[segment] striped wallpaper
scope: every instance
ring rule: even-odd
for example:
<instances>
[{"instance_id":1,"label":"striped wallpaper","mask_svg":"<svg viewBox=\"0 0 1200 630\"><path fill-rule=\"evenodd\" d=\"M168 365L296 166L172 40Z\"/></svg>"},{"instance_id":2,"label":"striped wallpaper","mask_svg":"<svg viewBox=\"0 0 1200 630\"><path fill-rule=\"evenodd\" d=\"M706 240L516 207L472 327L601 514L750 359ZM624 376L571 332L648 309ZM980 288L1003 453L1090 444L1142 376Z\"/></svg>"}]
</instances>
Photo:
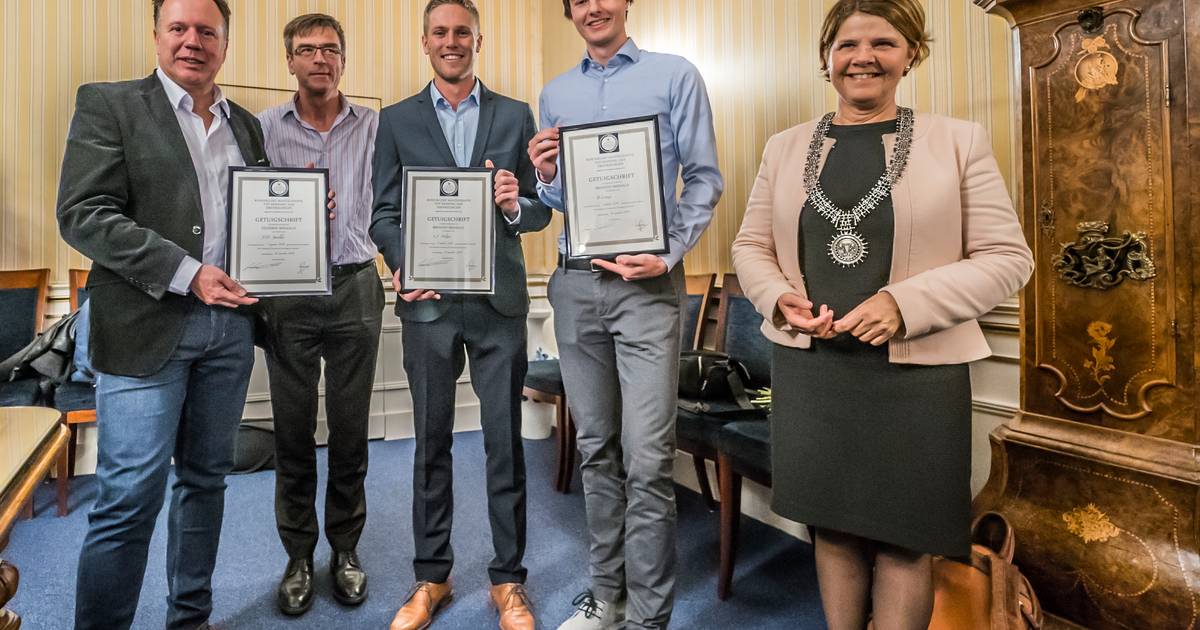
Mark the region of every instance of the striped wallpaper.
<instances>
[{"instance_id":1,"label":"striped wallpaper","mask_svg":"<svg viewBox=\"0 0 1200 630\"><path fill-rule=\"evenodd\" d=\"M52 267L56 282L65 282L67 268L88 266L86 260L59 240L53 214L61 156L78 84L143 77L154 68L150 0L0 0L3 4L3 69L6 79L0 89L0 219L0 268ZM688 259L689 272L730 271L728 247L737 230L764 144L769 135L832 109L835 97L819 75L816 44L825 3L817 0L637 0L630 15L630 32L643 48L686 55L706 78L715 113L722 170L726 177L726 191L710 229ZM230 91L251 109L269 104L273 91L293 88L282 51L281 31L288 18L318 10L339 17L347 32L349 54L342 89L370 104L390 104L413 93L431 77L419 43L423 0L234 0L230 52L220 82L257 88ZM901 85L901 101L920 109L980 121L991 133L1001 167L1011 183L1017 157L1010 74L1012 66L1011 35L1006 23L973 7L971 0L926 0L934 56ZM561 0L479 0L484 42L477 73L492 88L535 105L542 82L577 63L583 44L562 14ZM556 226L525 239L531 273L545 273L552 269Z\"/></svg>"},{"instance_id":2,"label":"striped wallpaper","mask_svg":"<svg viewBox=\"0 0 1200 630\"><path fill-rule=\"evenodd\" d=\"M7 80L0 85L0 156L0 268L52 267L55 282L66 282L67 268L88 266L87 260L60 240L53 214L61 159L77 86L86 82L143 78L155 68L151 2L147 0L3 0L3 75ZM281 32L288 19L307 12L323 12L336 16L346 29L348 54L342 89L368 105L389 104L416 93L433 75L420 46L423 0L229 0L233 9L229 53L219 82L259 88L230 90L231 96L255 111L285 99L295 82L287 72ZM479 0L484 40L476 70L490 88L525 101L535 101L542 81L540 56L542 2L531 0Z\"/></svg>"},{"instance_id":3,"label":"striped wallpaper","mask_svg":"<svg viewBox=\"0 0 1200 630\"><path fill-rule=\"evenodd\" d=\"M766 140L772 134L834 109L837 97L819 73L818 41L825 8L834 4L830 0L636 0L629 15L628 30L641 48L684 55L698 66L706 81L714 112L721 168L727 187L708 231L686 260L688 273L733 271L728 249L738 229ZM929 30L934 39L931 58L900 85L899 101L916 109L979 121L990 132L1001 168L1010 183L1014 181L1010 174L1017 171L1013 113L1011 32L1004 20L987 15L968 0L924 0ZM563 18L561 0L547 0L543 66L547 80L578 62L583 53L582 42L569 21Z\"/></svg>"}]
</instances>

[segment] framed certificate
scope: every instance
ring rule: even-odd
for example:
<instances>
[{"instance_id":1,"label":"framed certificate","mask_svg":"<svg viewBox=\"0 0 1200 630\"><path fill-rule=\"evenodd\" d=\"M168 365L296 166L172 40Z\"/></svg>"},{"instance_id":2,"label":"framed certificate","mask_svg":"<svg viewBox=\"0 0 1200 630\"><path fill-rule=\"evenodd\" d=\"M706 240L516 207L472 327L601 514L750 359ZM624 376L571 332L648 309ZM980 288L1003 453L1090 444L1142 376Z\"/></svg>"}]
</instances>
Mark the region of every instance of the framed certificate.
<instances>
[{"instance_id":1,"label":"framed certificate","mask_svg":"<svg viewBox=\"0 0 1200 630\"><path fill-rule=\"evenodd\" d=\"M252 294L258 296L301 295L327 295L331 293L330 262L330 231L327 206L328 169L253 167L230 167L228 213L229 215L226 259L228 274Z\"/></svg>"},{"instance_id":2,"label":"framed certificate","mask_svg":"<svg viewBox=\"0 0 1200 630\"><path fill-rule=\"evenodd\" d=\"M658 121L656 115L559 128L567 253L570 258L612 257L619 254L668 253L669 247L666 226L666 208L663 193Z\"/></svg>"},{"instance_id":3,"label":"framed certificate","mask_svg":"<svg viewBox=\"0 0 1200 630\"><path fill-rule=\"evenodd\" d=\"M495 245L495 212L493 188L493 170L483 168L460 168L456 169L405 167L403 171L404 191L402 224L404 228L403 289L421 289L449 293L490 294L494 292Z\"/></svg>"}]
</instances>

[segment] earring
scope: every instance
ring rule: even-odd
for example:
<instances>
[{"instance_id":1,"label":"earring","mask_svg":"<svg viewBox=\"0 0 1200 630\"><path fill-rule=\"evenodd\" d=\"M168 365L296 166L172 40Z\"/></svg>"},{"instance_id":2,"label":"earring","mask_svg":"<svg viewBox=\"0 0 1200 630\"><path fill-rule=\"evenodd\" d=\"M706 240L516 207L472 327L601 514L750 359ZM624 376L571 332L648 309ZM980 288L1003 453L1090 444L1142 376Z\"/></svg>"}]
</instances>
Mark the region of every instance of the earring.
<instances>
[{"instance_id":1,"label":"earring","mask_svg":"<svg viewBox=\"0 0 1200 630\"><path fill-rule=\"evenodd\" d=\"M911 64L905 68L904 73L907 74L912 71L913 67Z\"/></svg>"}]
</instances>

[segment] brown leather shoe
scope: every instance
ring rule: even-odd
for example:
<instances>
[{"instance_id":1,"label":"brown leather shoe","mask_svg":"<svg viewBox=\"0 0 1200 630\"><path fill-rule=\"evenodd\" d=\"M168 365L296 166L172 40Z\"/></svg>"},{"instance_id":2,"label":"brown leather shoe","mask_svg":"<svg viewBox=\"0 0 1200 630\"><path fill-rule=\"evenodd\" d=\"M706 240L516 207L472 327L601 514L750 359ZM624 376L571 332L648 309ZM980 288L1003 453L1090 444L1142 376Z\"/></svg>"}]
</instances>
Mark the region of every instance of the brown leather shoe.
<instances>
[{"instance_id":1,"label":"brown leather shoe","mask_svg":"<svg viewBox=\"0 0 1200 630\"><path fill-rule=\"evenodd\" d=\"M499 629L504 630L535 630L535 620L531 610L531 604L526 590L523 584L517 583L504 583L506 584L493 585L490 589L491 600L499 612Z\"/></svg>"},{"instance_id":2,"label":"brown leather shoe","mask_svg":"<svg viewBox=\"0 0 1200 630\"><path fill-rule=\"evenodd\" d=\"M405 603L398 611L389 626L389 630L424 630L431 625L433 616L450 602L453 596L451 583L448 579L445 583L435 583L424 581L419 581L412 587Z\"/></svg>"}]
</instances>

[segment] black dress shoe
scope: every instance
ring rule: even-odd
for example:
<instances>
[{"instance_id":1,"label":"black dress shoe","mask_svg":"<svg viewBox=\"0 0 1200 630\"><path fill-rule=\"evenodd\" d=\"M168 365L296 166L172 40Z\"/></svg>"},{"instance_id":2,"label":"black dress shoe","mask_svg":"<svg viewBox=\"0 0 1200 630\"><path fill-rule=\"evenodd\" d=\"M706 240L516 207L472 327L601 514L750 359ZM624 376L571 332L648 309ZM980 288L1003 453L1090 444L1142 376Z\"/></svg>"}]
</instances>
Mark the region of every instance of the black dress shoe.
<instances>
[{"instance_id":1,"label":"black dress shoe","mask_svg":"<svg viewBox=\"0 0 1200 630\"><path fill-rule=\"evenodd\" d=\"M354 606L362 603L367 598L367 576L362 569L355 551L334 552L330 565L330 570L333 578L334 596L342 604Z\"/></svg>"},{"instance_id":2,"label":"black dress shoe","mask_svg":"<svg viewBox=\"0 0 1200 630\"><path fill-rule=\"evenodd\" d=\"M277 602L280 610L285 614L293 616L303 614L311 608L313 601L313 563L312 558L290 559L278 589Z\"/></svg>"}]
</instances>

